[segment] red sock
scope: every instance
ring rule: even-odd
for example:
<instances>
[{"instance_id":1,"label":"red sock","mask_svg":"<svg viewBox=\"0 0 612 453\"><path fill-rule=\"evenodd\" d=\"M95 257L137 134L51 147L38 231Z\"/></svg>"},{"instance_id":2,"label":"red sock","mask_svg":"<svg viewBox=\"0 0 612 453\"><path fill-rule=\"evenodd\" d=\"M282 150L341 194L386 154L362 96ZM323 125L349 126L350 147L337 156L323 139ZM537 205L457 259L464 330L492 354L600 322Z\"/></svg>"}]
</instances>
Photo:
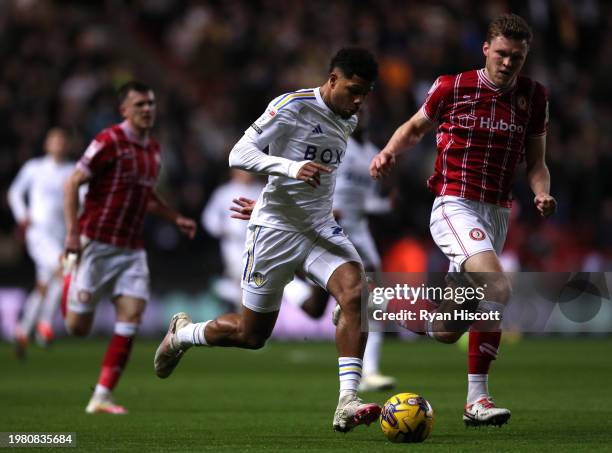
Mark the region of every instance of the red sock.
<instances>
[{"instance_id":1,"label":"red sock","mask_svg":"<svg viewBox=\"0 0 612 453\"><path fill-rule=\"evenodd\" d=\"M127 337L116 334L113 334L102 363L102 367L98 382L98 384L103 386L110 390L115 387L121 375L129 357L133 342L133 337Z\"/></svg>"},{"instance_id":2,"label":"red sock","mask_svg":"<svg viewBox=\"0 0 612 453\"><path fill-rule=\"evenodd\" d=\"M393 299L388 305L388 312L401 313L406 319L395 321L398 325L417 334L422 335L426 335L426 319L421 319L420 311L424 310L430 313L435 311L438 307L438 306L428 300L420 299L412 303L412 301L399 300ZM408 314L412 314L413 319L408 319Z\"/></svg>"},{"instance_id":3,"label":"red sock","mask_svg":"<svg viewBox=\"0 0 612 453\"><path fill-rule=\"evenodd\" d=\"M470 330L469 335L468 364L468 374L488 374L491 361L496 360L501 337L501 331L485 332Z\"/></svg>"}]
</instances>

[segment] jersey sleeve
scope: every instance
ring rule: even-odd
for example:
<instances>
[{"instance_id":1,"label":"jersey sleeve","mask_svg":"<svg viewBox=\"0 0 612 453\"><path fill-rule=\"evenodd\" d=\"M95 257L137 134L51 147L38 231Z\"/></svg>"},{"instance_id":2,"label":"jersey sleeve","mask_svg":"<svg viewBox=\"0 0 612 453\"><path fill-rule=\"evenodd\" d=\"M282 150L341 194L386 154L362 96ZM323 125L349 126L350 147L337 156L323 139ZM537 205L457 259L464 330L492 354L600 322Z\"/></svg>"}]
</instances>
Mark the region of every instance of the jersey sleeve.
<instances>
[{"instance_id":1,"label":"jersey sleeve","mask_svg":"<svg viewBox=\"0 0 612 453\"><path fill-rule=\"evenodd\" d=\"M33 162L29 161L22 167L11 184L8 193L8 202L14 218L18 222L25 221L28 215L28 209L25 201L25 197L32 183L34 170Z\"/></svg>"},{"instance_id":2,"label":"jersey sleeve","mask_svg":"<svg viewBox=\"0 0 612 453\"><path fill-rule=\"evenodd\" d=\"M235 168L255 173L296 178L300 168L306 161L297 162L283 157L268 155L262 151L276 139L284 135L292 133L297 124L297 117L290 107L284 107L280 109L275 109L273 101L263 115L246 130L243 136L235 145L229 155L229 164L231 168Z\"/></svg>"},{"instance_id":3,"label":"jersey sleeve","mask_svg":"<svg viewBox=\"0 0 612 453\"><path fill-rule=\"evenodd\" d=\"M77 168L89 176L91 176L99 172L113 161L115 157L115 150L109 137L103 132L102 132L91 142L81 158L77 163Z\"/></svg>"},{"instance_id":4,"label":"jersey sleeve","mask_svg":"<svg viewBox=\"0 0 612 453\"><path fill-rule=\"evenodd\" d=\"M273 100L266 110L244 133L250 140L254 144L261 150L265 149L272 141L281 136L291 133L297 124L297 118L290 105L279 109L275 109Z\"/></svg>"},{"instance_id":5,"label":"jersey sleeve","mask_svg":"<svg viewBox=\"0 0 612 453\"><path fill-rule=\"evenodd\" d=\"M545 88L540 83L534 82L535 84L534 91L531 102L531 113L526 133L528 137L537 137L546 135L548 127L548 97Z\"/></svg>"},{"instance_id":6,"label":"jersey sleeve","mask_svg":"<svg viewBox=\"0 0 612 453\"><path fill-rule=\"evenodd\" d=\"M428 91L427 96L421 109L423 113L430 121L434 122L438 121L452 89L451 77L447 76L439 76Z\"/></svg>"}]
</instances>

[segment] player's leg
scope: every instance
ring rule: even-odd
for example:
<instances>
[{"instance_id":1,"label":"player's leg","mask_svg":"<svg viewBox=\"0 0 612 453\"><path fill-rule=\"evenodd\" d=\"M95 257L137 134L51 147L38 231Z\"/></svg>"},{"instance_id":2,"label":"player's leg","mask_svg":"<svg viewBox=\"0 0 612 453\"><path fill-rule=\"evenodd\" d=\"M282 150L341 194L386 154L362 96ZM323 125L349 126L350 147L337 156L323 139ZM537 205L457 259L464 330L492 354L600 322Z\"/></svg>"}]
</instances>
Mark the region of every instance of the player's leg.
<instances>
[{"instance_id":1,"label":"player's leg","mask_svg":"<svg viewBox=\"0 0 612 453\"><path fill-rule=\"evenodd\" d=\"M380 365L382 346L384 339L384 322L369 319L370 326L363 359L363 374L359 389L361 391L381 391L393 388L396 382L395 378L380 373ZM364 220L354 225L342 225L349 238L354 245L362 260L365 270L369 275L368 279L370 286L380 281L380 275L381 261L373 239L370 233L368 223ZM374 310L373 304L369 298L368 303L368 311Z\"/></svg>"},{"instance_id":2,"label":"player's leg","mask_svg":"<svg viewBox=\"0 0 612 453\"><path fill-rule=\"evenodd\" d=\"M363 362L363 353L367 339L367 329L362 331L362 321L361 310L363 290L366 283L360 259L354 247L335 225L325 225L320 230L320 235L304 263L304 269L311 279L328 291L340 305L341 311L336 330L336 342L338 358L340 387L338 403L332 424L335 430L345 432L360 424L368 424L377 419L381 408L376 404L365 404L356 396L361 379Z\"/></svg>"},{"instance_id":3,"label":"player's leg","mask_svg":"<svg viewBox=\"0 0 612 453\"><path fill-rule=\"evenodd\" d=\"M489 393L488 384L489 372L492 361L496 359L501 338L500 322L476 322L471 327L469 333L468 356L468 389L464 414L464 422L468 425L501 425L507 422L511 415L508 409L496 407ZM464 264L465 269L482 288L486 283L485 300L481 302L481 310L490 312L497 311L501 315L511 296L511 281L504 273L497 254L502 251L505 240L507 229L508 210L501 208L488 208L486 213L492 226L490 233L492 237L495 250L470 257Z\"/></svg>"},{"instance_id":4,"label":"player's leg","mask_svg":"<svg viewBox=\"0 0 612 453\"><path fill-rule=\"evenodd\" d=\"M218 346L257 349L262 347L271 334L276 321L282 300L283 288L293 277L297 263L303 259L300 251L305 248L306 237L299 233L278 230L258 226L253 228L247 238L242 281L243 291L242 300L243 308L240 313L229 313L208 321L193 323L186 313L178 313L173 316L167 333L157 349L154 360L154 368L158 377L165 378L171 374L185 352L192 346Z\"/></svg>"},{"instance_id":5,"label":"player's leg","mask_svg":"<svg viewBox=\"0 0 612 453\"><path fill-rule=\"evenodd\" d=\"M53 330L53 319L58 310L59 305L61 298L63 281L58 270L49 281L48 287L43 301L36 328L36 339L39 345L46 346L52 342L54 337Z\"/></svg>"},{"instance_id":6,"label":"player's leg","mask_svg":"<svg viewBox=\"0 0 612 453\"><path fill-rule=\"evenodd\" d=\"M154 366L157 377L167 378L174 370L185 352L193 346L209 346L236 347L246 349L258 349L264 346L271 334L277 319L282 298L282 292L263 294L251 293L243 290L243 307L241 313L227 313L215 319L192 324L190 316L185 313L178 313L173 316L167 333L157 349L154 359Z\"/></svg>"},{"instance_id":7,"label":"player's leg","mask_svg":"<svg viewBox=\"0 0 612 453\"><path fill-rule=\"evenodd\" d=\"M112 394L124 371L132 349L135 336L139 327L147 303L144 299L120 295L112 299L116 309L116 321L113 329L113 333L102 361L100 374L93 394L86 408L86 413L98 413L121 414L127 413L126 409L122 406L115 404Z\"/></svg>"},{"instance_id":8,"label":"player's leg","mask_svg":"<svg viewBox=\"0 0 612 453\"><path fill-rule=\"evenodd\" d=\"M28 294L24 304L21 317L15 329L15 353L17 358L21 359L25 358L27 347L29 343L29 340L39 315L40 310L46 287L43 284L37 283L35 288Z\"/></svg>"},{"instance_id":9,"label":"player's leg","mask_svg":"<svg viewBox=\"0 0 612 453\"><path fill-rule=\"evenodd\" d=\"M481 274L482 266L486 267L498 263L495 253L494 239L486 213L486 205L457 197L445 196L436 198L432 211L430 227L433 240L450 261L450 272L447 279L448 286L455 291L463 287L481 287L486 284L487 274ZM415 326L415 331L426 334L438 341L445 343L455 343L470 326L473 322L459 318L458 314L466 310L473 312L480 310L485 311L496 311L502 306L493 299L499 299L497 292L502 291L503 284L493 281L504 276L491 274L490 290L491 296L485 295L486 300L481 302L475 297L463 300L444 299L437 306L426 300L417 301L412 307L418 314L422 309L439 314L450 315L450 319L441 319L425 320L420 316L418 321L421 325ZM489 267L489 272L494 272L498 267ZM470 266L466 268L469 260Z\"/></svg>"}]
</instances>

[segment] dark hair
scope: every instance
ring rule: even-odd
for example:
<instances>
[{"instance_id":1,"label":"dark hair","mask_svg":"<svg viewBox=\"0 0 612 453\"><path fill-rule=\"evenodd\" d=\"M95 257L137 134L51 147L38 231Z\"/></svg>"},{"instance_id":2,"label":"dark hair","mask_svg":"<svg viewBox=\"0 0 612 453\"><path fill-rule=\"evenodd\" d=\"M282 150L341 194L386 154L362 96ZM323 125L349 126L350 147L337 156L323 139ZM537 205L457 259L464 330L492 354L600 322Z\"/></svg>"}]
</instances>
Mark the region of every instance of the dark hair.
<instances>
[{"instance_id":1,"label":"dark hair","mask_svg":"<svg viewBox=\"0 0 612 453\"><path fill-rule=\"evenodd\" d=\"M517 40L525 40L529 46L532 39L532 33L531 29L525 20L521 17L513 13L501 14L489 24L487 34L486 41L489 43L498 36L504 36L505 38Z\"/></svg>"},{"instance_id":2,"label":"dark hair","mask_svg":"<svg viewBox=\"0 0 612 453\"><path fill-rule=\"evenodd\" d=\"M118 90L118 98L119 104L122 104L127 97L130 91L135 91L141 93L146 93L152 91L151 87L144 83L137 81L132 80L120 86Z\"/></svg>"},{"instance_id":3,"label":"dark hair","mask_svg":"<svg viewBox=\"0 0 612 453\"><path fill-rule=\"evenodd\" d=\"M369 82L373 82L377 79L378 71L378 65L372 53L365 48L355 47L348 47L338 51L331 61L329 70L330 72L337 68L341 70L344 76L350 79L355 75L359 76Z\"/></svg>"}]
</instances>

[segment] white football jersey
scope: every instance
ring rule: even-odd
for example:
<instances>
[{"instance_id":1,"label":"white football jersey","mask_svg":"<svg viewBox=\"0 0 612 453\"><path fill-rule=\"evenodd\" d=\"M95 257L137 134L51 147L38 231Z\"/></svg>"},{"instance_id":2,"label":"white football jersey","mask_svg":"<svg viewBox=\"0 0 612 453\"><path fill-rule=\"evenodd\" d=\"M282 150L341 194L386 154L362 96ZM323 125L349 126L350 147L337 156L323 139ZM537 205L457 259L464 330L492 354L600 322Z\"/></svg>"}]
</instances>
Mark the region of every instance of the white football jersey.
<instances>
[{"instance_id":1,"label":"white football jersey","mask_svg":"<svg viewBox=\"0 0 612 453\"><path fill-rule=\"evenodd\" d=\"M240 197L245 197L251 199L257 199L263 187L261 183L255 182L248 184L236 181L229 181L214 190L202 214L202 225L211 236L219 239L222 257L226 274L239 281L242 275L243 267L241 258L244 247L248 223L248 221L231 218L233 212L228 209L233 205L232 199Z\"/></svg>"},{"instance_id":2,"label":"white football jersey","mask_svg":"<svg viewBox=\"0 0 612 453\"><path fill-rule=\"evenodd\" d=\"M347 120L343 119L330 110L321 97L319 87L285 94L274 99L261 117L246 130L244 138L261 150L268 148L269 155L280 157L297 162L309 160L323 164L333 169L332 174L322 173L320 187L314 188L302 181L285 176L269 176L268 182L261 194L251 217L252 224L290 231L307 231L333 219L332 210L333 196L337 171L345 156L348 137L356 127L357 117L353 116Z\"/></svg>"},{"instance_id":3,"label":"white football jersey","mask_svg":"<svg viewBox=\"0 0 612 453\"><path fill-rule=\"evenodd\" d=\"M360 219L369 211L368 206L369 201L377 196L376 192L377 182L369 175L369 167L370 163L374 157L379 151L375 145L368 141L360 143L351 137L348 141L346 156L342 166L338 171L335 194L334 195L334 208L340 212L341 218Z\"/></svg>"},{"instance_id":4,"label":"white football jersey","mask_svg":"<svg viewBox=\"0 0 612 453\"><path fill-rule=\"evenodd\" d=\"M74 162L56 163L51 156L45 156L28 160L21 169L9 189L9 203L15 219L19 222L28 218L31 223L31 228L44 230L48 234L63 241L65 233L64 212L63 202L64 198L64 184L74 169Z\"/></svg>"}]
</instances>

